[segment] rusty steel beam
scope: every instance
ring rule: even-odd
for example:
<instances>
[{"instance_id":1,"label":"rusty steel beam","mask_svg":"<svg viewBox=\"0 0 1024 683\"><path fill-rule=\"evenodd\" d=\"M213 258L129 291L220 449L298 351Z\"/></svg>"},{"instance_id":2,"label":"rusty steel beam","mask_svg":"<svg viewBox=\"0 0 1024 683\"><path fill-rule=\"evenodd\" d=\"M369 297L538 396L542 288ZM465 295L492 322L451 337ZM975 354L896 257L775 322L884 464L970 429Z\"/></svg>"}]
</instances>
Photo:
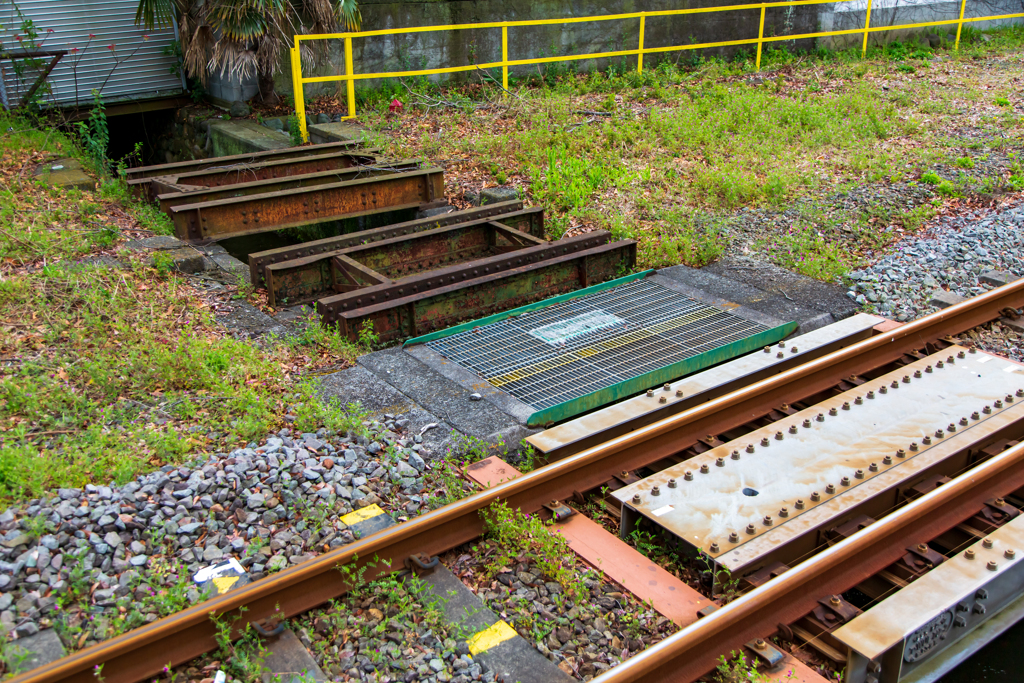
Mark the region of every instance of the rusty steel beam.
<instances>
[{"instance_id":1,"label":"rusty steel beam","mask_svg":"<svg viewBox=\"0 0 1024 683\"><path fill-rule=\"evenodd\" d=\"M419 553L438 555L476 538L483 531L479 511L499 500L527 512L534 512L552 500L560 500L601 485L614 473L649 465L709 434L718 434L764 415L783 403L793 403L819 392L851 374L879 367L944 336L961 332L998 317L1004 308L1024 306L1024 280L1020 280L756 383L481 492L298 565L19 676L12 683L95 683L94 671L101 666L107 683L134 683L158 673L166 665L179 665L218 647L214 617L237 617L236 630L272 617L289 618L341 596L349 588L337 567L343 565L363 566L377 558L363 578L370 581L391 566L402 567L405 559ZM615 681L644 681L643 666L666 673L665 662L673 660L684 666L674 650L681 647L703 659L723 654L718 645L739 640L721 628L715 629L721 641L703 644L708 651L697 651L674 636L610 671ZM749 610L750 596L720 610L715 624L733 623L735 609ZM1014 472L999 472L985 481L1003 481L1015 487L1018 463L1013 463ZM772 610L755 610L750 618L764 622ZM801 589L818 596L830 587L816 584L811 592L805 584ZM1008 464L1002 456L983 466L994 469ZM971 471L963 481L976 482L982 470ZM777 589L772 581L756 597ZM1018 460L1024 445L1014 449ZM682 638L696 637L687 629ZM948 483L935 493L947 492Z\"/></svg>"},{"instance_id":2,"label":"rusty steel beam","mask_svg":"<svg viewBox=\"0 0 1024 683\"><path fill-rule=\"evenodd\" d=\"M330 294L348 291L351 283L338 277L346 269L338 256L346 256L376 271L384 281L391 281L421 272L547 243L530 235L485 219L448 226L330 251L316 255L268 265L264 272L269 304L273 307L286 300L289 304L305 303Z\"/></svg>"},{"instance_id":3,"label":"rusty steel beam","mask_svg":"<svg viewBox=\"0 0 1024 683\"><path fill-rule=\"evenodd\" d=\"M362 231L250 254L249 261L251 282L258 286L264 282L264 271L269 264L304 258L359 244L365 244L430 229L485 219L496 219L541 239L544 235L543 208L524 209L521 201L510 201L418 219L370 230Z\"/></svg>"},{"instance_id":4,"label":"rusty steel beam","mask_svg":"<svg viewBox=\"0 0 1024 683\"><path fill-rule=\"evenodd\" d=\"M630 239L606 244L611 235L603 230L581 236L428 272L393 282L360 289L320 299L316 305L324 323L337 325L340 333L356 342L364 324L372 321L374 333L383 341L415 336L446 328L456 323L520 306L611 279L636 265L636 243Z\"/></svg>"},{"instance_id":5,"label":"rusty steel beam","mask_svg":"<svg viewBox=\"0 0 1024 683\"><path fill-rule=\"evenodd\" d=\"M157 192L156 199L162 211L170 213L170 207L185 204L212 201L233 197L239 197L296 188L309 187L335 182L343 182L368 177L375 177L414 170L420 167L420 160L401 160L381 166L357 166L296 175L285 176L280 178L274 177L256 181L210 187L189 185L169 182L170 178L158 177L152 179L152 187Z\"/></svg>"},{"instance_id":6,"label":"rusty steel beam","mask_svg":"<svg viewBox=\"0 0 1024 683\"><path fill-rule=\"evenodd\" d=\"M715 668L719 657L739 648L747 642L770 635L780 623L792 623L812 610L821 598L846 591L900 559L908 548L927 542L968 519L992 499L1006 496L1024 486L1024 444L1018 444L813 557L692 625L633 657L596 679L594 683L623 683L637 681L648 683L689 683Z\"/></svg>"},{"instance_id":7,"label":"rusty steel beam","mask_svg":"<svg viewBox=\"0 0 1024 683\"><path fill-rule=\"evenodd\" d=\"M263 161L256 163L243 163L224 165L192 172L159 176L176 185L197 186L212 188L317 173L325 171L335 171L363 166L377 166L386 167L386 162L382 162L366 148L358 151L331 152L294 159L276 159Z\"/></svg>"},{"instance_id":8,"label":"rusty steel beam","mask_svg":"<svg viewBox=\"0 0 1024 683\"><path fill-rule=\"evenodd\" d=\"M435 167L409 172L295 189L170 207L177 238L190 241L227 238L390 211L421 207L443 199L443 172Z\"/></svg>"}]
</instances>

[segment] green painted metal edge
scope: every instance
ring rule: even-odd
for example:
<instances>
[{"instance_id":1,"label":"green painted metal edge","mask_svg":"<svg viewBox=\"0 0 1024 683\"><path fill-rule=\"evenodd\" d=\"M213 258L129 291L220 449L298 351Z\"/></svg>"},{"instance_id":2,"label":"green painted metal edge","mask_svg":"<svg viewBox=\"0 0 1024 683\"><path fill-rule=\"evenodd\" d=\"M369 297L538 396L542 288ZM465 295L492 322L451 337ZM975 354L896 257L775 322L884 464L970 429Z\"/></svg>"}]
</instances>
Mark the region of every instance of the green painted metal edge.
<instances>
[{"instance_id":1,"label":"green painted metal edge","mask_svg":"<svg viewBox=\"0 0 1024 683\"><path fill-rule=\"evenodd\" d=\"M552 305L602 291L643 278L655 272L651 269L609 281L572 292L560 295L507 311L464 323L436 332L413 338L404 342L403 347L415 344L425 343L484 325L496 322Z\"/></svg>"},{"instance_id":2,"label":"green painted metal edge","mask_svg":"<svg viewBox=\"0 0 1024 683\"><path fill-rule=\"evenodd\" d=\"M558 422L609 404L683 377L744 354L782 340L797 329L798 323L790 322L736 341L616 384L531 414L527 421L527 426L535 427Z\"/></svg>"}]
</instances>

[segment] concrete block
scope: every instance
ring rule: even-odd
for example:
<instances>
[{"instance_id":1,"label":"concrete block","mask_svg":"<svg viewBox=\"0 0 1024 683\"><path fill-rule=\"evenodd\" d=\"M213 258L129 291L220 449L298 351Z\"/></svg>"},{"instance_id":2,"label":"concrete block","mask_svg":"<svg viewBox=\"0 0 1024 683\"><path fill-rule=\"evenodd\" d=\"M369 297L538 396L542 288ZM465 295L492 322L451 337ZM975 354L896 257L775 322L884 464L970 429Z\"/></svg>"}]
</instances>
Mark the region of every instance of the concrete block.
<instances>
[{"instance_id":1,"label":"concrete block","mask_svg":"<svg viewBox=\"0 0 1024 683\"><path fill-rule=\"evenodd\" d=\"M196 250L188 247L161 251L162 258L170 258L173 264L173 268L179 272L189 274L194 274L207 270L207 264L204 255ZM150 260L155 264L156 255Z\"/></svg>"},{"instance_id":2,"label":"concrete block","mask_svg":"<svg viewBox=\"0 0 1024 683\"><path fill-rule=\"evenodd\" d=\"M250 278L250 272L248 266L229 254L225 253L213 253L210 256L216 267L228 273L239 277L248 282Z\"/></svg>"},{"instance_id":3,"label":"concrete block","mask_svg":"<svg viewBox=\"0 0 1024 683\"><path fill-rule=\"evenodd\" d=\"M968 299L955 293L939 289L932 293L929 303L933 306L942 309L961 303Z\"/></svg>"},{"instance_id":4,"label":"concrete block","mask_svg":"<svg viewBox=\"0 0 1024 683\"><path fill-rule=\"evenodd\" d=\"M438 207L421 210L417 212L417 219L430 217L447 214L456 210L456 207L448 205Z\"/></svg>"},{"instance_id":5,"label":"concrete block","mask_svg":"<svg viewBox=\"0 0 1024 683\"><path fill-rule=\"evenodd\" d=\"M352 140L363 141L365 129L357 124L347 121L342 122L320 123L309 126L307 130L310 140L314 144L320 144L331 142Z\"/></svg>"},{"instance_id":6,"label":"concrete block","mask_svg":"<svg viewBox=\"0 0 1024 683\"><path fill-rule=\"evenodd\" d=\"M301 683L324 682L328 679L293 631L286 629L282 634L267 643L268 652L263 663L274 679L286 683Z\"/></svg>"},{"instance_id":7,"label":"concrete block","mask_svg":"<svg viewBox=\"0 0 1024 683\"><path fill-rule=\"evenodd\" d=\"M62 643L54 629L44 629L30 636L20 638L16 641L8 645L11 656L7 658L9 662L18 662L15 670L8 673L23 673L58 660L64 657L66 653Z\"/></svg>"},{"instance_id":8,"label":"concrete block","mask_svg":"<svg viewBox=\"0 0 1024 683\"><path fill-rule=\"evenodd\" d=\"M212 142L212 156L224 156L279 149L291 147L290 138L250 120L211 120L208 125Z\"/></svg>"},{"instance_id":9,"label":"concrete block","mask_svg":"<svg viewBox=\"0 0 1024 683\"><path fill-rule=\"evenodd\" d=\"M156 236L137 240L131 240L125 243L125 248L133 251L156 250L166 250L179 249L185 247L185 243L175 237L167 236Z\"/></svg>"},{"instance_id":10,"label":"concrete block","mask_svg":"<svg viewBox=\"0 0 1024 683\"><path fill-rule=\"evenodd\" d=\"M1002 326L1018 334L1024 334L1024 318L1019 318L1015 319L1007 317L1002 317L999 321Z\"/></svg>"},{"instance_id":11,"label":"concrete block","mask_svg":"<svg viewBox=\"0 0 1024 683\"><path fill-rule=\"evenodd\" d=\"M479 205L481 206L508 201L513 201L518 199L518 192L514 187L506 186L499 186L491 188L486 188L481 190L479 196Z\"/></svg>"},{"instance_id":12,"label":"concrete block","mask_svg":"<svg viewBox=\"0 0 1024 683\"><path fill-rule=\"evenodd\" d=\"M87 174L79 161L71 158L66 158L39 165L34 172L34 176L45 183L51 186L66 188L75 188L85 191L91 191L95 189L96 183L94 179Z\"/></svg>"},{"instance_id":13,"label":"concrete block","mask_svg":"<svg viewBox=\"0 0 1024 683\"><path fill-rule=\"evenodd\" d=\"M1007 272L994 270L990 270L982 273L978 278L981 283L997 287L1003 286L1019 279L1016 275Z\"/></svg>"}]
</instances>

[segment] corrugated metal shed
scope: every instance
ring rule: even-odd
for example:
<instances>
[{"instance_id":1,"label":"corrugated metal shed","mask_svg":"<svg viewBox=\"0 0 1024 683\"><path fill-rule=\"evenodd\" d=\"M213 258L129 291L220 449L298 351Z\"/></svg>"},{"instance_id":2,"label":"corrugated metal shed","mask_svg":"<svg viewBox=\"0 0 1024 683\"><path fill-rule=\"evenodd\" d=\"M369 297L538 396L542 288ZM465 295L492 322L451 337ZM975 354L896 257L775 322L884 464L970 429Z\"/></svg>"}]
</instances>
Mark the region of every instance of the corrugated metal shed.
<instances>
[{"instance_id":1,"label":"corrugated metal shed","mask_svg":"<svg viewBox=\"0 0 1024 683\"><path fill-rule=\"evenodd\" d=\"M181 77L170 73L178 58L163 53L176 39L176 29L168 28L148 31L134 23L138 0L16 0L16 6L26 18L31 19L40 35L37 39L43 50L64 50L68 53L49 76L50 91L46 96L47 103L63 106L92 103L92 89L100 89L105 103L178 95L184 91ZM17 51L31 48L15 39L21 33L23 21L11 0L0 0L0 37L4 50ZM8 96L14 104L20 100L20 93L32 85L39 71L25 74L22 84L6 59L2 64Z\"/></svg>"}]
</instances>

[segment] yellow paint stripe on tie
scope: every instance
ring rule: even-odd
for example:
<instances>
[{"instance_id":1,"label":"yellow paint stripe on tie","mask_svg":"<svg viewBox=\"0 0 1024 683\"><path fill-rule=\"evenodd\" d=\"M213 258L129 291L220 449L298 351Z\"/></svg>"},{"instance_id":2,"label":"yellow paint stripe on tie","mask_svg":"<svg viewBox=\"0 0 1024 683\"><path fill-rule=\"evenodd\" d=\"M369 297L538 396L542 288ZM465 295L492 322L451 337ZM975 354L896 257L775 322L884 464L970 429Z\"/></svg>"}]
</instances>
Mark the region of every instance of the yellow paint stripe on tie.
<instances>
[{"instance_id":1,"label":"yellow paint stripe on tie","mask_svg":"<svg viewBox=\"0 0 1024 683\"><path fill-rule=\"evenodd\" d=\"M372 504L361 509L352 512L345 515L340 518L342 522L348 526L352 526L358 523L376 517L385 513L377 504Z\"/></svg>"},{"instance_id":2,"label":"yellow paint stripe on tie","mask_svg":"<svg viewBox=\"0 0 1024 683\"><path fill-rule=\"evenodd\" d=\"M518 635L516 632L509 624L502 620L499 620L488 628L472 636L467 642L471 655L475 656L492 648L497 645Z\"/></svg>"}]
</instances>

